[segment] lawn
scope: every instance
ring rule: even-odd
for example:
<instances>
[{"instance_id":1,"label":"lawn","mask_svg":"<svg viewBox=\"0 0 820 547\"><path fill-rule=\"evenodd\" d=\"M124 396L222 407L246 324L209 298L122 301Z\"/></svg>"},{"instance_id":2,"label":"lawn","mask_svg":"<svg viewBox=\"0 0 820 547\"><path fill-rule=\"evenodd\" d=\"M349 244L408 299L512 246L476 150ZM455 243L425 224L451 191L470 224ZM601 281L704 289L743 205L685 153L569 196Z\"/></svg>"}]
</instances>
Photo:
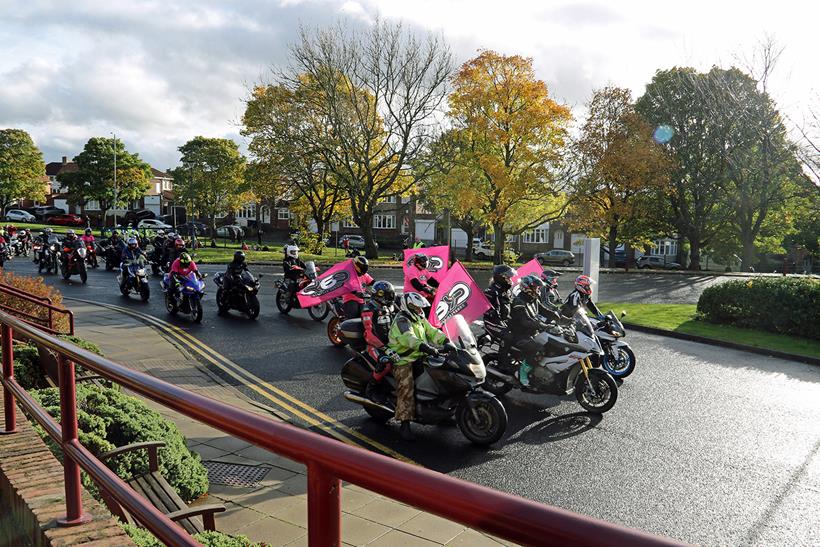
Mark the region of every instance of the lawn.
<instances>
[{"instance_id":1,"label":"lawn","mask_svg":"<svg viewBox=\"0 0 820 547\"><path fill-rule=\"evenodd\" d=\"M621 320L627 325L632 324L694 335L756 347L820 358L820 341L750 329L711 323L697 319L696 304L651 304L602 302L597 304L602 311L613 310L617 313L625 310L628 315Z\"/></svg>"}]
</instances>

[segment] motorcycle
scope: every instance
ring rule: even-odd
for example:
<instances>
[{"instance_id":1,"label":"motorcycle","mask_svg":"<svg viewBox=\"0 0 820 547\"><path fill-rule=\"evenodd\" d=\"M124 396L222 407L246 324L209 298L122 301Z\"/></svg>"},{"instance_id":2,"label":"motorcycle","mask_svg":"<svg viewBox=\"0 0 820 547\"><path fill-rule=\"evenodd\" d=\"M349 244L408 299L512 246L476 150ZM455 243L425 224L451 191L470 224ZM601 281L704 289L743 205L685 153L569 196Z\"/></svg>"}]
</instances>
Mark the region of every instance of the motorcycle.
<instances>
[{"instance_id":1,"label":"motorcycle","mask_svg":"<svg viewBox=\"0 0 820 547\"><path fill-rule=\"evenodd\" d=\"M105 267L106 271L111 271L119 267L121 259L121 249L120 249L112 245L109 240L104 243L100 244L101 251L104 253L105 261Z\"/></svg>"},{"instance_id":2,"label":"motorcycle","mask_svg":"<svg viewBox=\"0 0 820 547\"><path fill-rule=\"evenodd\" d=\"M214 282L218 287L216 295L217 306L219 315L223 315L233 308L245 314L249 319L256 319L260 312L260 304L257 296L260 286L261 273L257 279L249 271L243 271L238 280L235 280L231 290L227 291L224 288L225 273L218 273L214 278Z\"/></svg>"},{"instance_id":3,"label":"motorcycle","mask_svg":"<svg viewBox=\"0 0 820 547\"><path fill-rule=\"evenodd\" d=\"M601 414L611 409L617 400L618 389L615 380L605 371L594 367L589 355L602 355L603 351L586 314L580 308L575 310L572 322L564 325L550 325L547 330L537 333L533 338L541 347L529 377L529 386L523 386L517 376L522 356L521 352L516 346L509 347L508 359L500 359L499 353L488 353L484 358L488 375L484 388L496 395L502 395L514 388L531 393L561 395L574 395L579 404L589 412Z\"/></svg>"},{"instance_id":4,"label":"motorcycle","mask_svg":"<svg viewBox=\"0 0 820 547\"><path fill-rule=\"evenodd\" d=\"M28 248L25 242L20 240L15 236L10 239L9 246L10 252L15 256L28 256Z\"/></svg>"},{"instance_id":5,"label":"motorcycle","mask_svg":"<svg viewBox=\"0 0 820 547\"><path fill-rule=\"evenodd\" d=\"M302 290L317 277L319 270L312 261L305 262L305 268L295 286L288 280L277 280L273 283L277 289L276 300L276 304L280 313L287 314L294 308L301 309L297 296L298 291ZM316 321L323 321L330 312L330 305L326 302L321 303L308 308L309 316Z\"/></svg>"},{"instance_id":6,"label":"motorcycle","mask_svg":"<svg viewBox=\"0 0 820 547\"><path fill-rule=\"evenodd\" d=\"M144 261L137 261L127 264L123 264L117 276L117 280L120 291L123 296L129 296L132 291L140 296L142 302L147 302L150 297L150 288L146 274Z\"/></svg>"},{"instance_id":7,"label":"motorcycle","mask_svg":"<svg viewBox=\"0 0 820 547\"><path fill-rule=\"evenodd\" d=\"M99 266L97 256L96 247L94 243L84 243L86 250L86 265L92 268L96 268Z\"/></svg>"},{"instance_id":8,"label":"motorcycle","mask_svg":"<svg viewBox=\"0 0 820 547\"><path fill-rule=\"evenodd\" d=\"M603 350L603 355L595 355L590 358L595 366L600 366L616 379L624 379L634 371L636 360L634 352L623 339L626 333L623 325L619 318L610 310L602 319L593 322L595 333ZM626 312L622 312L621 317L625 316Z\"/></svg>"},{"instance_id":9,"label":"motorcycle","mask_svg":"<svg viewBox=\"0 0 820 547\"><path fill-rule=\"evenodd\" d=\"M49 274L58 272L60 241L56 238L49 238L48 243L44 245L39 242L35 246L38 259L38 274L41 274L45 270Z\"/></svg>"},{"instance_id":10,"label":"motorcycle","mask_svg":"<svg viewBox=\"0 0 820 547\"><path fill-rule=\"evenodd\" d=\"M416 423L435 424L455 418L457 425L464 436L473 443L480 445L490 445L501 439L507 427L507 415L504 406L493 394L481 390L487 372L476 345L476 341L465 320L457 314L449 325L450 345L439 357L427 357L423 362L405 366L413 366L415 379ZM376 366L366 353L361 319L348 319L341 324L341 335L354 351L354 357L347 361L341 371L342 380L348 389L343 396L348 400L361 405L371 418L383 424L395 415L396 383L392 375L387 375L380 381L376 381L373 376Z\"/></svg>"},{"instance_id":11,"label":"motorcycle","mask_svg":"<svg viewBox=\"0 0 820 547\"><path fill-rule=\"evenodd\" d=\"M12 260L12 252L8 244L4 242L0 242L0 268L4 267L5 262Z\"/></svg>"},{"instance_id":12,"label":"motorcycle","mask_svg":"<svg viewBox=\"0 0 820 547\"><path fill-rule=\"evenodd\" d=\"M151 269L154 276L160 275L163 255L163 247L150 244L146 246L146 254L151 264Z\"/></svg>"},{"instance_id":13,"label":"motorcycle","mask_svg":"<svg viewBox=\"0 0 820 547\"><path fill-rule=\"evenodd\" d=\"M204 290L205 286L204 279L208 274L203 274L203 279L200 279L195 272L190 272L187 277L183 278L172 287L170 276L170 272L164 275L160 286L165 294L165 302L168 313L172 315L176 315L180 312L189 316L192 321L198 323L202 321L202 311L201 300L205 294Z\"/></svg>"},{"instance_id":14,"label":"motorcycle","mask_svg":"<svg viewBox=\"0 0 820 547\"><path fill-rule=\"evenodd\" d=\"M327 329L327 334L330 341L335 347L343 347L347 345L341 333L341 325L346 319L342 299L340 296L329 301L328 304L333 315L328 322Z\"/></svg>"},{"instance_id":15,"label":"motorcycle","mask_svg":"<svg viewBox=\"0 0 820 547\"><path fill-rule=\"evenodd\" d=\"M87 252L85 246L81 244L75 244L72 248L68 247L64 247L59 251L60 263L60 272L63 278L67 280L74 274L79 274L82 283L85 284L87 281L87 271L85 261Z\"/></svg>"}]
</instances>

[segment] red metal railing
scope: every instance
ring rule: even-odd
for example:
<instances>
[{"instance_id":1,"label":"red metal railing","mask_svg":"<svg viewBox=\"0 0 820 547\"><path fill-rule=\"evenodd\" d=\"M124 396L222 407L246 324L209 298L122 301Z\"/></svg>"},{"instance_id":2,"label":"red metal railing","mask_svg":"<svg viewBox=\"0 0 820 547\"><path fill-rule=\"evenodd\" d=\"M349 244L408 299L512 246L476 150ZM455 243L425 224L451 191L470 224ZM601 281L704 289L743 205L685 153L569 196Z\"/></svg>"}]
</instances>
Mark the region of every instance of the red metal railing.
<instances>
[{"instance_id":1,"label":"red metal railing","mask_svg":"<svg viewBox=\"0 0 820 547\"><path fill-rule=\"evenodd\" d=\"M0 283L0 293L19 300L35 304L46 310L46 317L41 316L10 305L0 301L0 309L22 319L27 323L53 334L74 334L74 317L71 311L54 304L50 298L43 296L38 296L27 293L10 285ZM60 316L67 317L68 325L67 332L60 330L57 321Z\"/></svg>"},{"instance_id":2,"label":"red metal railing","mask_svg":"<svg viewBox=\"0 0 820 547\"><path fill-rule=\"evenodd\" d=\"M341 516L340 493L342 480L487 533L525 545L630 546L680 545L673 541L534 502L401 462L207 398L123 366L47 334L8 314L0 312L2 331L2 381L5 399L6 434L15 432L15 399L48 433L63 448L64 456L67 515L60 523L67 525L83 522L79 475L80 467L104 490L158 538L169 545L198 545L188 534L136 493L83 446L77 440L74 362L116 383L167 407L231 435L307 466L308 539L312 547L341 545ZM14 381L12 337L15 332L59 354L62 428Z\"/></svg>"}]
</instances>

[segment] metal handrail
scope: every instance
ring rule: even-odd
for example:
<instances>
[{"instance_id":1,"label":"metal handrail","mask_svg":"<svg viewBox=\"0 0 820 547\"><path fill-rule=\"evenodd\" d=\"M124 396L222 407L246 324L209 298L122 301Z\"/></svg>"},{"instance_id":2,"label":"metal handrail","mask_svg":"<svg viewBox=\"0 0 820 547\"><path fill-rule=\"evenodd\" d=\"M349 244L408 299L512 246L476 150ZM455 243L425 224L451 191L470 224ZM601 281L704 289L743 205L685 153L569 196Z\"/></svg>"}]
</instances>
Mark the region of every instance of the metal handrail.
<instances>
[{"instance_id":1,"label":"metal handrail","mask_svg":"<svg viewBox=\"0 0 820 547\"><path fill-rule=\"evenodd\" d=\"M69 310L54 304L50 297L34 295L23 291L13 286L4 283L0 283L0 292L19 299L39 305L48 310L48 317L44 318L36 316L9 306L0 304L0 310L5 311L20 317L27 323L42 329L53 334L74 334L74 320L73 313ZM55 327L55 320L54 315L55 311L68 317L69 327L69 333L61 333Z\"/></svg>"},{"instance_id":2,"label":"metal handrail","mask_svg":"<svg viewBox=\"0 0 820 547\"><path fill-rule=\"evenodd\" d=\"M62 427L60 442L65 454L68 524L82 518L82 511L78 492L68 492L69 486L79 489L79 467L87 471L100 486L133 514L153 534L170 545L189 545L196 544L182 529L160 514L80 444L76 437L76 410L74 376L74 362L134 392L214 428L307 466L308 496L308 537L310 546L340 545L341 541L341 479L377 493L496 536L527 545L572 544L582 546L625 545L644 546L681 545L672 540L598 520L494 490L364 450L285 423L279 422L200 395L113 362L41 331L10 315L0 312L3 335L3 385L5 389L6 426L14 428L14 397L42 425L49 429L44 413L13 379L12 330L59 354ZM55 438L58 432L51 428L50 435Z\"/></svg>"}]
</instances>

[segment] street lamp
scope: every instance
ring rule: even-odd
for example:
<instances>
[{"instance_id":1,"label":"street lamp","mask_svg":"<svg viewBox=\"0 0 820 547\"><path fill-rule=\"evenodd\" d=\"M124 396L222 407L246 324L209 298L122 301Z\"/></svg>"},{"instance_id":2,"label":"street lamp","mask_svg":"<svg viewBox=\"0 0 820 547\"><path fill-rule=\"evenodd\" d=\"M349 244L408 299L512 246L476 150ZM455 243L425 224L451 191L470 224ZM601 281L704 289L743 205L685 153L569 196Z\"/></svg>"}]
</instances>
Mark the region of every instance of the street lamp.
<instances>
[{"instance_id":1,"label":"street lamp","mask_svg":"<svg viewBox=\"0 0 820 547\"><path fill-rule=\"evenodd\" d=\"M114 228L116 228L117 224L117 206L118 196L117 173L117 161L116 134L112 131L113 141L114 165L113 179L114 177L114 200L113 204L114 214L113 220ZM105 224L105 219L103 219L103 224Z\"/></svg>"}]
</instances>

